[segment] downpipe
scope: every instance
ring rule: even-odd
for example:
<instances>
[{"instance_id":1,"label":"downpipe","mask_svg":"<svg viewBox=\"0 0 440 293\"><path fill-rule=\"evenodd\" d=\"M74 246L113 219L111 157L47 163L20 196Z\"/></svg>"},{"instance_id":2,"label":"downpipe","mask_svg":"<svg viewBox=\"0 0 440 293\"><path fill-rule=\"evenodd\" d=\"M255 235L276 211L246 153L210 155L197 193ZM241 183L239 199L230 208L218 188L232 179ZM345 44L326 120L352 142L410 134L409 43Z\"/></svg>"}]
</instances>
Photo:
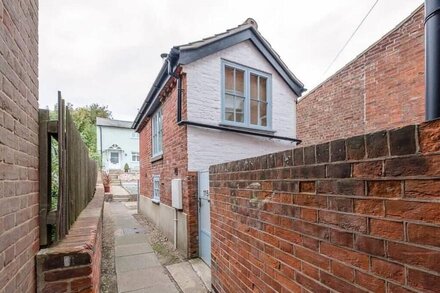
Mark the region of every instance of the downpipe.
<instances>
[{"instance_id":1,"label":"downpipe","mask_svg":"<svg viewBox=\"0 0 440 293\"><path fill-rule=\"evenodd\" d=\"M427 122L440 117L440 0L425 0L425 97L426 101L425 105L426 109L425 113Z\"/></svg>"},{"instance_id":2,"label":"downpipe","mask_svg":"<svg viewBox=\"0 0 440 293\"><path fill-rule=\"evenodd\" d=\"M177 250L177 236L178 220L178 211L175 207L174 211L175 210L174 227L174 250Z\"/></svg>"}]
</instances>

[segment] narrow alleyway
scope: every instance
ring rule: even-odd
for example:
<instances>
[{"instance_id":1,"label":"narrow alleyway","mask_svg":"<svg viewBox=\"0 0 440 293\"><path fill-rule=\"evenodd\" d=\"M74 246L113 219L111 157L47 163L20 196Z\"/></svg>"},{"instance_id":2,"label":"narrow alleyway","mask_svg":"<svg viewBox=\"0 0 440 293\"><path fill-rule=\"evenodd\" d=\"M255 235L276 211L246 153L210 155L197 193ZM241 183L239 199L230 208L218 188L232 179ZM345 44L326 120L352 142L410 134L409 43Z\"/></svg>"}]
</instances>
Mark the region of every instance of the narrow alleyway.
<instances>
[{"instance_id":1,"label":"narrow alleyway","mask_svg":"<svg viewBox=\"0 0 440 293\"><path fill-rule=\"evenodd\" d=\"M103 247L101 279L101 289L102 293L146 292L158 292L165 293L169 292L200 293L210 292L211 282L210 268L200 259L186 260L179 252L174 250L173 246L163 234L148 222L147 218L137 213L137 201L130 201L130 193L120 185L111 185L112 199L104 204L104 224Z\"/></svg>"},{"instance_id":2,"label":"narrow alleyway","mask_svg":"<svg viewBox=\"0 0 440 293\"><path fill-rule=\"evenodd\" d=\"M119 293L128 292L180 292L170 278L166 270L160 263L152 248L148 242L146 232L134 218L133 214L137 212L133 203L123 202L113 202L105 204L105 208L110 211L106 214L114 224L115 258L115 265L117 278L117 287Z\"/></svg>"}]
</instances>

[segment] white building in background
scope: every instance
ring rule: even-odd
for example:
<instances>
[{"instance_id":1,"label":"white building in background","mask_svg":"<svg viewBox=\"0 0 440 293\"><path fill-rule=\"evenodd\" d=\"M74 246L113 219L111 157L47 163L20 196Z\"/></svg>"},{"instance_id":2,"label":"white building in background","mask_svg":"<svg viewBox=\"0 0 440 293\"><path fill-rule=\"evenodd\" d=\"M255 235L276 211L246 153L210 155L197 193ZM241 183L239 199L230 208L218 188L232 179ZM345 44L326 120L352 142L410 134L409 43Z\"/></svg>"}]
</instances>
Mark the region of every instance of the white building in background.
<instances>
[{"instance_id":1,"label":"white building in background","mask_svg":"<svg viewBox=\"0 0 440 293\"><path fill-rule=\"evenodd\" d=\"M97 150L101 157L102 169L107 171L114 170L119 170L123 171L126 164L128 165L130 171L139 171L139 134L134 131L131 127L133 122L129 121L125 121L102 118L97 118L96 122L97 132Z\"/></svg>"}]
</instances>

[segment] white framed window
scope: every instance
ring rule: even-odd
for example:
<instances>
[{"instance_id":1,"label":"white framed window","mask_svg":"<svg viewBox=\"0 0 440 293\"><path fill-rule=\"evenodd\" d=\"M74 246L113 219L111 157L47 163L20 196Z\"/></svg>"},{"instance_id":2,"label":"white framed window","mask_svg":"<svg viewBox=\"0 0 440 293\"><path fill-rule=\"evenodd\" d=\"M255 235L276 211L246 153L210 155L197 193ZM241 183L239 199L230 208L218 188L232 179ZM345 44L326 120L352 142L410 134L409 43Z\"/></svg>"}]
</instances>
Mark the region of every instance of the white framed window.
<instances>
[{"instance_id":1,"label":"white framed window","mask_svg":"<svg viewBox=\"0 0 440 293\"><path fill-rule=\"evenodd\" d=\"M154 157L162 154L163 153L162 144L162 109L158 109L152 118L152 157Z\"/></svg>"},{"instance_id":2,"label":"white framed window","mask_svg":"<svg viewBox=\"0 0 440 293\"><path fill-rule=\"evenodd\" d=\"M222 60L222 124L244 127L264 129L271 129L271 113L272 109L271 88L271 75L245 66Z\"/></svg>"},{"instance_id":3,"label":"white framed window","mask_svg":"<svg viewBox=\"0 0 440 293\"><path fill-rule=\"evenodd\" d=\"M130 153L132 154L132 161L135 162L139 162L140 158L139 156L139 152L134 152Z\"/></svg>"},{"instance_id":4,"label":"white framed window","mask_svg":"<svg viewBox=\"0 0 440 293\"><path fill-rule=\"evenodd\" d=\"M160 202L160 176L158 175L154 175L153 178L153 193L152 200L156 202Z\"/></svg>"},{"instance_id":5,"label":"white framed window","mask_svg":"<svg viewBox=\"0 0 440 293\"><path fill-rule=\"evenodd\" d=\"M113 164L118 164L119 162L119 152L110 152L110 162Z\"/></svg>"},{"instance_id":6,"label":"white framed window","mask_svg":"<svg viewBox=\"0 0 440 293\"><path fill-rule=\"evenodd\" d=\"M139 133L138 133L134 131L135 132L132 132L131 138L136 139L140 138L139 137Z\"/></svg>"}]
</instances>

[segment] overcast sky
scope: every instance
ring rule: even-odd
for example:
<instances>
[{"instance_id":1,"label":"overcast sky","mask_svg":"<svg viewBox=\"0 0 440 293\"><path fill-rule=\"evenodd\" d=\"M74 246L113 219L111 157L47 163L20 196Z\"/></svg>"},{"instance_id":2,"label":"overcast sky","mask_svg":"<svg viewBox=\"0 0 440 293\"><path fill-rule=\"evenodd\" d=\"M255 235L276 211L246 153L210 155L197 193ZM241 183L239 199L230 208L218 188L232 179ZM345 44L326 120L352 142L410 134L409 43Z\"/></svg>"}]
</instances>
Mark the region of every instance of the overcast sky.
<instances>
[{"instance_id":1,"label":"overcast sky","mask_svg":"<svg viewBox=\"0 0 440 293\"><path fill-rule=\"evenodd\" d=\"M76 106L97 103L108 106L116 119L133 120L162 64L160 54L169 51L172 46L200 39L236 26L250 16L257 21L259 30L293 72L310 90L340 68L394 27L421 4L423 0L380 0L359 31L331 69L324 75L325 70L375 1L371 0L322 0L308 1L304 0L268 1L252 0L248 1L232 0L213 1L191 0L180 1L165 0L40 0L39 57L40 107L52 106L56 102L57 90L61 90L65 99Z\"/></svg>"}]
</instances>

